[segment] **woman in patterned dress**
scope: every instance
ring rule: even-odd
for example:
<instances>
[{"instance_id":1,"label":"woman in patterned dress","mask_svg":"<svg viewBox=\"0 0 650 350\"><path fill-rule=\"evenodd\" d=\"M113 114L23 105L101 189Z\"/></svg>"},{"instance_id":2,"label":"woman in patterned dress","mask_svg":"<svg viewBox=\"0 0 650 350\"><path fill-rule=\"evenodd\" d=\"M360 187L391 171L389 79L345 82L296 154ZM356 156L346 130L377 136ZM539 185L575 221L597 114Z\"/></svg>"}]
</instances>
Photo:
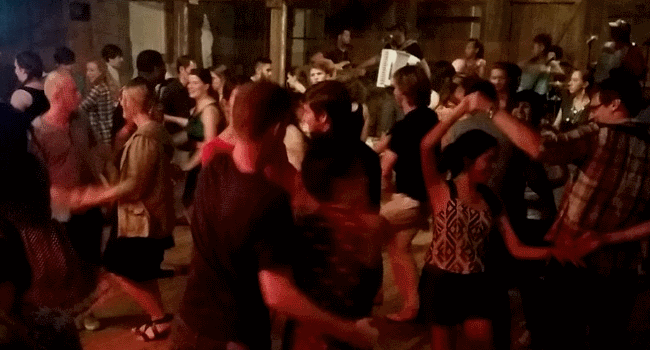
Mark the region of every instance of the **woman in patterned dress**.
<instances>
[{"instance_id":1,"label":"woman in patterned dress","mask_svg":"<svg viewBox=\"0 0 650 350\"><path fill-rule=\"evenodd\" d=\"M485 251L488 244L488 237L493 227L498 225L510 253L518 259L547 259L551 257L564 260L568 255L560 255L556 248L541 248L524 246L519 240L511 227L505 212L501 211L499 201L486 185L492 171L496 154L497 140L483 131L472 130L460 136L456 141L445 148L439 160L433 147L439 145L443 136L456 121L465 114L480 109L487 110L493 105L477 92L466 96L453 111L448 119L437 124L421 141L422 169L434 217L433 240L426 257L419 288L421 305L418 317L428 325L432 325L432 349L454 349L459 339L473 349L487 349L491 347L492 335L490 319L492 315L493 292L485 273ZM446 172L451 174L451 180L447 180ZM452 331L459 328L458 334Z\"/></svg>"}]
</instances>

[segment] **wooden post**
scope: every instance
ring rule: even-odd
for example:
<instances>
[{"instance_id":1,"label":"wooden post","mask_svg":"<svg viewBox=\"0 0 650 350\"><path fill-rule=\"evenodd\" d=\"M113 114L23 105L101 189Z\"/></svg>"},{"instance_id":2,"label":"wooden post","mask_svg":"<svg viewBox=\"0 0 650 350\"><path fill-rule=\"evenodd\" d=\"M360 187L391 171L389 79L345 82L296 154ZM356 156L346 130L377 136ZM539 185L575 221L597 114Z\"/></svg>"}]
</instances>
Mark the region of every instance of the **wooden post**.
<instances>
[{"instance_id":1,"label":"wooden post","mask_svg":"<svg viewBox=\"0 0 650 350\"><path fill-rule=\"evenodd\" d=\"M285 0L267 0L267 5L271 10L270 33L270 51L269 55L272 62L273 80L281 85L284 85L285 81L287 42L287 26L288 8Z\"/></svg>"},{"instance_id":2,"label":"wooden post","mask_svg":"<svg viewBox=\"0 0 650 350\"><path fill-rule=\"evenodd\" d=\"M176 47L175 43L177 38L177 34L175 30L174 1L172 0L166 0L164 4L164 10L165 40L165 59L166 63L171 64L175 61L177 54Z\"/></svg>"},{"instance_id":3,"label":"wooden post","mask_svg":"<svg viewBox=\"0 0 650 350\"><path fill-rule=\"evenodd\" d=\"M510 41L511 11L510 0L487 0L485 4L484 16L482 16L482 39L485 45L485 58L490 62L494 62L508 59L510 55Z\"/></svg>"},{"instance_id":4,"label":"wooden post","mask_svg":"<svg viewBox=\"0 0 650 350\"><path fill-rule=\"evenodd\" d=\"M178 55L179 56L188 54L188 28L187 3L183 2L178 2L174 1L174 31L176 36L175 45L175 49Z\"/></svg>"}]
</instances>

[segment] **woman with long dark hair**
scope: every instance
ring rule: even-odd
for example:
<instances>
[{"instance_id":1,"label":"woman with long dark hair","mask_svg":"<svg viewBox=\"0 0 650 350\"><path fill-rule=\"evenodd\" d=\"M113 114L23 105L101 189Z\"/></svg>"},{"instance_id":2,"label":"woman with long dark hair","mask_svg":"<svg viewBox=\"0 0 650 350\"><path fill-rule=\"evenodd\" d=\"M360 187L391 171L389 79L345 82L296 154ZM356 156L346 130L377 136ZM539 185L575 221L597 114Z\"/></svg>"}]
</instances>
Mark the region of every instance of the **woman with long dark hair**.
<instances>
[{"instance_id":1,"label":"woman with long dark hair","mask_svg":"<svg viewBox=\"0 0 650 350\"><path fill-rule=\"evenodd\" d=\"M489 79L496 89L498 100L497 108L511 111L515 106L515 96L519 84L519 80L521 76L521 69L515 64L507 62L496 62L494 65L490 73Z\"/></svg>"},{"instance_id":2,"label":"woman with long dark hair","mask_svg":"<svg viewBox=\"0 0 650 350\"><path fill-rule=\"evenodd\" d=\"M511 227L509 220L499 201L486 185L492 174L497 152L497 139L481 130L471 130L462 135L444 149L439 157L433 149L439 146L443 137L453 124L465 114L478 110L491 108L476 92L464 98L447 120L437 124L421 141L421 158L423 175L433 216L433 240L426 256L419 287L420 301L419 319L432 326L432 350L455 348L456 338L464 338L471 349L487 349L491 347L492 333L490 320L493 314L496 291L485 273L485 254L488 244L488 237L494 225L499 227L509 252L518 259L546 259L552 257L564 258L556 248L544 248L530 247L521 243ZM453 333L457 326L461 326L459 334Z\"/></svg>"},{"instance_id":3,"label":"woman with long dark hair","mask_svg":"<svg viewBox=\"0 0 650 350\"><path fill-rule=\"evenodd\" d=\"M478 39L472 38L467 41L464 52L464 57L456 59L452 63L456 72L459 77L463 78L472 76L476 76L483 79L486 71L486 61L484 58L484 46Z\"/></svg>"}]
</instances>

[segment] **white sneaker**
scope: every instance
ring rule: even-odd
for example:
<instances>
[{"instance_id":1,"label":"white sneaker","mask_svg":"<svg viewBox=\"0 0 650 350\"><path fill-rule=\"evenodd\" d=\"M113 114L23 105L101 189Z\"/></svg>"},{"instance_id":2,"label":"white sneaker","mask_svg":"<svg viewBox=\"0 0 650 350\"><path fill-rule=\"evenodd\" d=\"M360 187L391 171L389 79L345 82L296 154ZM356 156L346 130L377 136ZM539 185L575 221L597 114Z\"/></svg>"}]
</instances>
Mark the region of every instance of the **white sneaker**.
<instances>
[{"instance_id":1,"label":"white sneaker","mask_svg":"<svg viewBox=\"0 0 650 350\"><path fill-rule=\"evenodd\" d=\"M86 330L90 331L94 331L100 328L100 324L99 320L92 315L89 315L83 319L83 325Z\"/></svg>"}]
</instances>

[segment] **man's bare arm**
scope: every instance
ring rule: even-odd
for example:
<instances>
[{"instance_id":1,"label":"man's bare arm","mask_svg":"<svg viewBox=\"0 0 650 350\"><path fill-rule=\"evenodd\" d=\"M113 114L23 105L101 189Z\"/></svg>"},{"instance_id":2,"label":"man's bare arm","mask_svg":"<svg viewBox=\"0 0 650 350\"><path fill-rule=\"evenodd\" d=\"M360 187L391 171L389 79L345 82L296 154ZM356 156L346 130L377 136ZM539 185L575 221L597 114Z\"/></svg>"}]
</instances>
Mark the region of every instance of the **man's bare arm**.
<instances>
[{"instance_id":1,"label":"man's bare arm","mask_svg":"<svg viewBox=\"0 0 650 350\"><path fill-rule=\"evenodd\" d=\"M344 320L321 309L315 305L301 292L296 288L288 271L262 270L258 275L262 295L269 308L300 321L309 323L321 329L323 333L333 336L352 345L363 348L372 348L378 336L376 329L369 327L364 327L367 323Z\"/></svg>"},{"instance_id":2,"label":"man's bare arm","mask_svg":"<svg viewBox=\"0 0 650 350\"><path fill-rule=\"evenodd\" d=\"M601 245L615 244L627 242L640 240L646 238L650 236L650 221L647 221L640 224L638 224L629 228L609 233L602 236L601 241Z\"/></svg>"}]
</instances>

